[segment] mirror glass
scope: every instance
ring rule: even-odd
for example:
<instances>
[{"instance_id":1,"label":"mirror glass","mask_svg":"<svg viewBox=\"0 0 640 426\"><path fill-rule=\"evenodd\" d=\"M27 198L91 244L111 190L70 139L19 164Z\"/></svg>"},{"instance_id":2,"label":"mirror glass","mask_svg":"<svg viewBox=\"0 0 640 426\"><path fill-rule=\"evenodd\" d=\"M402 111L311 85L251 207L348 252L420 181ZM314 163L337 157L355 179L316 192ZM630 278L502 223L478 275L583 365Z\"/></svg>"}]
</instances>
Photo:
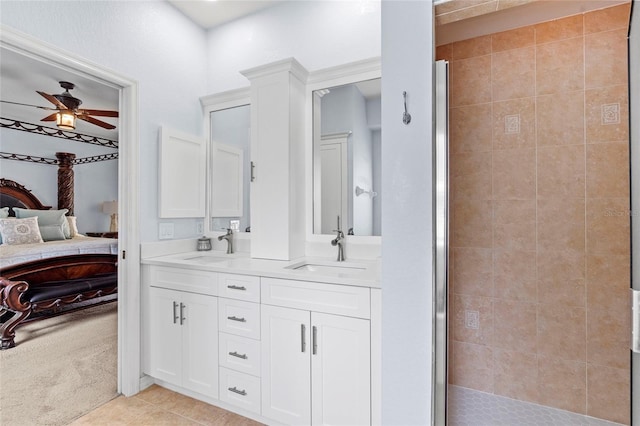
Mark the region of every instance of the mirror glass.
<instances>
[{"instance_id":1,"label":"mirror glass","mask_svg":"<svg viewBox=\"0 0 640 426\"><path fill-rule=\"evenodd\" d=\"M210 112L211 146L211 180L210 184L211 196L211 229L217 231L232 227L235 232L250 232L250 159L250 104L236 107L214 111Z\"/></svg>"},{"instance_id":2,"label":"mirror glass","mask_svg":"<svg viewBox=\"0 0 640 426\"><path fill-rule=\"evenodd\" d=\"M381 99L380 78L313 91L313 183L314 189L313 204L313 234L331 234L339 226L345 234L360 236L381 236Z\"/></svg>"}]
</instances>

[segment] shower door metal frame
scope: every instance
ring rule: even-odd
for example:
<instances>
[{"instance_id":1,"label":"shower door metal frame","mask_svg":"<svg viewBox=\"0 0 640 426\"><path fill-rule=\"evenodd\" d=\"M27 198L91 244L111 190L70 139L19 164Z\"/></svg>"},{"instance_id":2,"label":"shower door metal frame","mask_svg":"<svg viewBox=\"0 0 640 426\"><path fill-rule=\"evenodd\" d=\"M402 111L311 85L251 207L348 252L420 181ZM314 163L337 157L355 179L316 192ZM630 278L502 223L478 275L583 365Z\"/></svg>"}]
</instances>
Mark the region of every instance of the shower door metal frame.
<instances>
[{"instance_id":1,"label":"shower door metal frame","mask_svg":"<svg viewBox=\"0 0 640 426\"><path fill-rule=\"evenodd\" d=\"M448 62L442 60L435 63L435 129L433 149L434 159L433 169L434 173L434 186L433 190L434 198L434 244L435 248L433 297L434 303L434 338L433 347L434 353L433 378L432 425L446 425L447 397L447 351L448 340L447 336L448 290L448 236L449 232L448 213L448 198L449 194L448 171L449 164L448 153Z\"/></svg>"},{"instance_id":2,"label":"shower door metal frame","mask_svg":"<svg viewBox=\"0 0 640 426\"><path fill-rule=\"evenodd\" d=\"M640 82L636 76L640 75L640 7L637 1L631 3L631 19L629 29L628 47L629 85L629 121L630 159L631 205L631 286L632 292L640 292L640 181ZM640 425L640 353L631 351L631 425L636 426ZM640 315L637 311L635 315Z\"/></svg>"}]
</instances>

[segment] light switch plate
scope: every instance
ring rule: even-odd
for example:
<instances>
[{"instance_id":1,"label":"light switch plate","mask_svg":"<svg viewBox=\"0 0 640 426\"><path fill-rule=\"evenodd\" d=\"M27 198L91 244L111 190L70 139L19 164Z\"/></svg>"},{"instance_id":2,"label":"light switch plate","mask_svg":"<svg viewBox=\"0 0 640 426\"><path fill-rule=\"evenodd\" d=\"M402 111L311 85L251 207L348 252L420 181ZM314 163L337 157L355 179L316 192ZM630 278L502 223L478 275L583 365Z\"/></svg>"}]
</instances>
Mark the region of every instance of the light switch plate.
<instances>
[{"instance_id":1,"label":"light switch plate","mask_svg":"<svg viewBox=\"0 0 640 426\"><path fill-rule=\"evenodd\" d=\"M196 232L199 236L200 235L204 233L204 225L202 222L198 221L196 224Z\"/></svg>"},{"instance_id":2,"label":"light switch plate","mask_svg":"<svg viewBox=\"0 0 640 426\"><path fill-rule=\"evenodd\" d=\"M174 236L174 224L172 223L159 223L159 239L172 239Z\"/></svg>"},{"instance_id":3,"label":"light switch plate","mask_svg":"<svg viewBox=\"0 0 640 426\"><path fill-rule=\"evenodd\" d=\"M239 232L239 227L240 221L238 220L230 220L229 222L230 226L229 224L230 229L235 232Z\"/></svg>"}]
</instances>

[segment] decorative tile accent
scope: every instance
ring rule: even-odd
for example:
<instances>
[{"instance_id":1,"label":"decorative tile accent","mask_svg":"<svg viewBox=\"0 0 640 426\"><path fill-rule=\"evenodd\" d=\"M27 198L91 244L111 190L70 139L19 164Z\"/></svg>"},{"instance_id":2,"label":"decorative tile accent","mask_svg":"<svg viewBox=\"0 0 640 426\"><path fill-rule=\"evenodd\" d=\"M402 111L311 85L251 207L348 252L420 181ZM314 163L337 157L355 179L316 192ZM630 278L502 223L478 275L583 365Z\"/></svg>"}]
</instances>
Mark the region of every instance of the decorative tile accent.
<instances>
[{"instance_id":1,"label":"decorative tile accent","mask_svg":"<svg viewBox=\"0 0 640 426\"><path fill-rule=\"evenodd\" d=\"M620 103L615 103L613 104L605 104L601 105L601 119L602 125L620 124Z\"/></svg>"},{"instance_id":2,"label":"decorative tile accent","mask_svg":"<svg viewBox=\"0 0 640 426\"><path fill-rule=\"evenodd\" d=\"M477 311L465 310L465 327L471 329L479 329L479 312Z\"/></svg>"},{"instance_id":3,"label":"decorative tile accent","mask_svg":"<svg viewBox=\"0 0 640 426\"><path fill-rule=\"evenodd\" d=\"M537 426L541 425L550 426L618 426L620 424L579 414L495 395L458 386L448 385L448 426L473 426L522 425Z\"/></svg>"},{"instance_id":4,"label":"decorative tile accent","mask_svg":"<svg viewBox=\"0 0 640 426\"><path fill-rule=\"evenodd\" d=\"M505 134L516 134L520 133L520 114L516 114L514 115L506 115L504 119L505 123L504 128Z\"/></svg>"}]
</instances>

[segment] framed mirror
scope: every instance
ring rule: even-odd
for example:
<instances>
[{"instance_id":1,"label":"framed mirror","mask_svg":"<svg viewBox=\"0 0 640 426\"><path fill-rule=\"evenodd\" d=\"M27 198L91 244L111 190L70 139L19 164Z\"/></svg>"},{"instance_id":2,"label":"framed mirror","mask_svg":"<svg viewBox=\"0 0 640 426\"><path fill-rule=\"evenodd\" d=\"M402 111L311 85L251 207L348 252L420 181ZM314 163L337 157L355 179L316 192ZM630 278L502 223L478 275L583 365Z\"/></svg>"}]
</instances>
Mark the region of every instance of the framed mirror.
<instances>
[{"instance_id":1,"label":"framed mirror","mask_svg":"<svg viewBox=\"0 0 640 426\"><path fill-rule=\"evenodd\" d=\"M232 227L235 232L245 232L250 230L250 207L249 203L250 185L250 105L243 105L210 112L211 169L211 202L210 209L212 221L212 229L217 230Z\"/></svg>"},{"instance_id":2,"label":"framed mirror","mask_svg":"<svg viewBox=\"0 0 640 426\"><path fill-rule=\"evenodd\" d=\"M381 100L380 77L350 83L320 88L312 91L313 117L312 165L313 171L313 215L312 224L313 234L332 234L339 226L346 235L361 236L381 236Z\"/></svg>"},{"instance_id":3,"label":"framed mirror","mask_svg":"<svg viewBox=\"0 0 640 426\"><path fill-rule=\"evenodd\" d=\"M250 143L250 102L248 89L240 89L200 98L208 118L205 131L209 134L208 185L208 226L205 232L219 232L231 227L235 233L250 232L250 192L251 166Z\"/></svg>"}]
</instances>

